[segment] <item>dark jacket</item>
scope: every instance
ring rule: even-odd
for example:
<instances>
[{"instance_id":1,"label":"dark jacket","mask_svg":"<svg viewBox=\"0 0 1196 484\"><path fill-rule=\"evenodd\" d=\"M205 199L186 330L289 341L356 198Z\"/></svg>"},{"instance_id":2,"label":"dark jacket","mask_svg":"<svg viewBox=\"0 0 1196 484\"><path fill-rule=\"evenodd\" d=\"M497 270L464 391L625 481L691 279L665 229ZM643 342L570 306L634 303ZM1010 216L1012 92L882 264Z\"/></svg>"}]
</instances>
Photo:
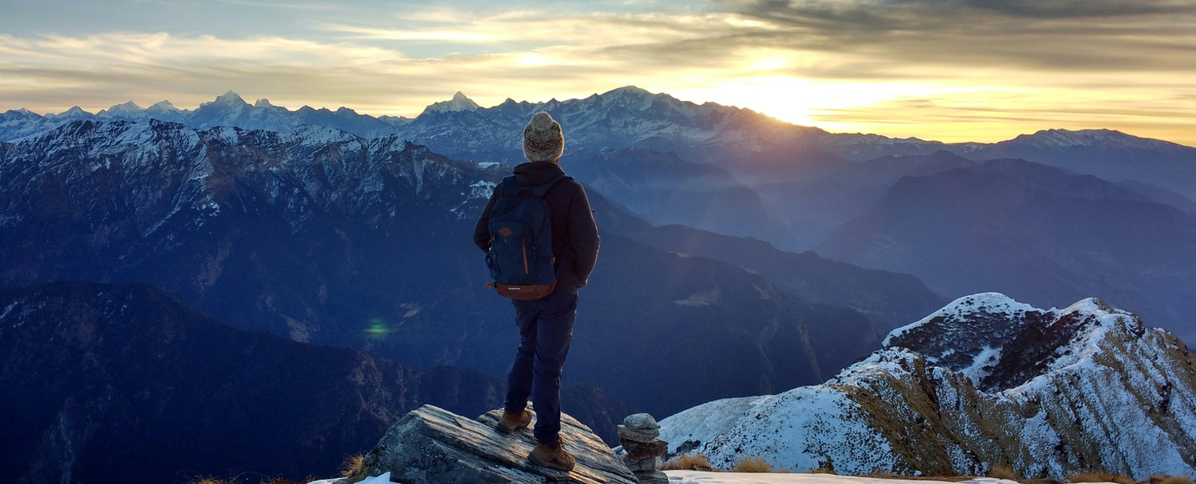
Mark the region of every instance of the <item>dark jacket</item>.
<instances>
[{"instance_id":1,"label":"dark jacket","mask_svg":"<svg viewBox=\"0 0 1196 484\"><path fill-rule=\"evenodd\" d=\"M584 287L595 266L600 245L600 240L588 198L581 184L570 178L558 182L544 194L543 199L549 207L552 231L552 252L557 261L556 265L558 276L555 292L567 292L576 295L579 288ZM543 184L565 171L557 163L521 163L513 169L517 182L524 187L531 187ZM496 188L475 226L473 238L476 245L488 253L491 236L488 228L491 211L502 191L501 182Z\"/></svg>"}]
</instances>

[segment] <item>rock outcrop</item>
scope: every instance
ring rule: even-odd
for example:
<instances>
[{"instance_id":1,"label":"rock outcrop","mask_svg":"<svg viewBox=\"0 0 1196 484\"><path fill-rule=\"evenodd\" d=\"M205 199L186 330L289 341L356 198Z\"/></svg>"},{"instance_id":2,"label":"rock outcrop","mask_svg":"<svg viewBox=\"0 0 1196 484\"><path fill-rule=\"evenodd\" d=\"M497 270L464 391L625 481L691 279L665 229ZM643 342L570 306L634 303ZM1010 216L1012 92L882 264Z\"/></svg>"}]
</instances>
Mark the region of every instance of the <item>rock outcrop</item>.
<instances>
[{"instance_id":1,"label":"rock outcrop","mask_svg":"<svg viewBox=\"0 0 1196 484\"><path fill-rule=\"evenodd\" d=\"M586 484L636 484L636 478L592 430L566 414L562 415L561 437L567 451L576 458L576 466L570 473L533 465L526 458L536 443L530 430L520 430L511 435L500 434L493 427L501 415L501 410L493 410L473 420L430 405L425 405L407 414L387 432L375 448L366 455L357 473L338 483L347 484L389 472L393 481L408 484L433 484L446 483L465 484L502 483L525 484L552 482Z\"/></svg>"},{"instance_id":2,"label":"rock outcrop","mask_svg":"<svg viewBox=\"0 0 1196 484\"><path fill-rule=\"evenodd\" d=\"M722 400L699 406L661 421L662 437L674 444L673 452L703 452L713 464L726 466L742 456L759 455L776 467L805 471L833 461L836 471L980 475L997 465L1008 465L1023 476L1065 479L1079 472L1098 470L1144 479L1152 474L1192 475L1196 464L1196 363L1183 341L1162 330L1145 328L1137 317L1096 299L1086 299L1064 309L1040 310L993 292L961 298L923 320L893 331L881 349L822 385L798 388L778 395Z\"/></svg>"}]
</instances>

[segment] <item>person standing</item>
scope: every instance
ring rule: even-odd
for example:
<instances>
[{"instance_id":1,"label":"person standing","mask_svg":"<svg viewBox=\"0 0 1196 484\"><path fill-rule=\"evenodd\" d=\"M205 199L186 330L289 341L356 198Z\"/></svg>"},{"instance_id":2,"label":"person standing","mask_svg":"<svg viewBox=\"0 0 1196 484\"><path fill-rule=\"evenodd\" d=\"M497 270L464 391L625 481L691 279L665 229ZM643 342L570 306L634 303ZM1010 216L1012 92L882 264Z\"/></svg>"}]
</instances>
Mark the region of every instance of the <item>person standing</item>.
<instances>
[{"instance_id":1,"label":"person standing","mask_svg":"<svg viewBox=\"0 0 1196 484\"><path fill-rule=\"evenodd\" d=\"M600 240L587 195L581 184L568 177L558 163L563 153L564 141L560 124L545 111L534 113L523 132L523 153L528 162L514 166L513 175L498 185L478 220L473 235L475 244L488 254L497 235L491 233L491 216L496 204L504 197L540 196L547 208L550 222L552 267L555 272L555 284L548 295L534 300L512 299L521 338L509 376L503 416L496 425L497 430L507 433L528 427L533 413L526 408L529 397L536 411L537 423L533 431L537 444L527 459L535 464L566 471L574 468L574 458L565 451L559 434L561 415L560 392L562 370L570 348L578 304L579 289L585 286L596 264ZM523 267L527 268L526 250L523 256ZM505 186L514 182L518 187Z\"/></svg>"}]
</instances>

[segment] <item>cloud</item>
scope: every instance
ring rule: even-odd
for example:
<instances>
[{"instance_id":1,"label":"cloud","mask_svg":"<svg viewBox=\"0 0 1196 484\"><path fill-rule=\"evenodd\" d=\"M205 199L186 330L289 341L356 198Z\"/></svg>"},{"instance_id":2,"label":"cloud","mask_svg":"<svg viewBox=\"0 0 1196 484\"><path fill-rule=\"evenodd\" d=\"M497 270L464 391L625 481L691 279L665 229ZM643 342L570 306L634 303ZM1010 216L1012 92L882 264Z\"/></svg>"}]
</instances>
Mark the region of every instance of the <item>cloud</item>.
<instances>
[{"instance_id":1,"label":"cloud","mask_svg":"<svg viewBox=\"0 0 1196 484\"><path fill-rule=\"evenodd\" d=\"M331 3L313 0L287 12L291 32L276 25L251 36L125 31L64 35L0 35L0 109L23 107L48 112L79 104L94 111L130 99L144 106L168 98L180 106L193 106L229 89L289 107L345 105L366 113L410 115L460 89L483 105L495 105L507 97L532 101L583 96L630 84L692 100L741 105L790 121L833 129L946 139L989 139L1044 128L1073 126L1151 129L1180 141L1196 144L1196 129L1175 113L1196 111L1196 55L1196 0L1121 1L1101 0L736 0L638 3L634 11L620 10L621 2L488 3L448 6L415 2L399 4L366 0L344 10L330 9ZM233 0L225 7L265 9L275 4L267 0Z\"/></svg>"},{"instance_id":2,"label":"cloud","mask_svg":"<svg viewBox=\"0 0 1196 484\"><path fill-rule=\"evenodd\" d=\"M1196 46L1196 0L1121 1L1103 0L815 0L726 1L738 13L774 27L770 30L751 33L751 42L767 42L796 49L864 55L893 61L943 64L961 68L996 65L1060 71L1129 69L1174 71L1196 69L1196 56L1189 55Z\"/></svg>"}]
</instances>

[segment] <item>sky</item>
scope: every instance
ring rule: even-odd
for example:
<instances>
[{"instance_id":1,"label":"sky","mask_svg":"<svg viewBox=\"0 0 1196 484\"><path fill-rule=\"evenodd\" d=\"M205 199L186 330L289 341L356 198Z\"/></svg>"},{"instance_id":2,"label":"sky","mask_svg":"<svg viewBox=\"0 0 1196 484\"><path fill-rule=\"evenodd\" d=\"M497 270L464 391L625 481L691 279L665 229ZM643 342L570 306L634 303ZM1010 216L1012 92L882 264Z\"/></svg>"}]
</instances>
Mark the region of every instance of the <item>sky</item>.
<instances>
[{"instance_id":1,"label":"sky","mask_svg":"<svg viewBox=\"0 0 1196 484\"><path fill-rule=\"evenodd\" d=\"M485 107L509 98L534 102L582 97L629 85L699 103L711 102L748 108L790 122L840 132L862 132L947 141L997 141L1043 129L1107 128L1196 146L1196 0L857 0L495 1L165 0L0 0L0 111L24 107L39 113L62 111L76 104L92 112L130 100L144 107L165 99L182 108L193 108L229 90L289 108L346 106L364 114L416 116L428 105L461 91Z\"/></svg>"}]
</instances>

